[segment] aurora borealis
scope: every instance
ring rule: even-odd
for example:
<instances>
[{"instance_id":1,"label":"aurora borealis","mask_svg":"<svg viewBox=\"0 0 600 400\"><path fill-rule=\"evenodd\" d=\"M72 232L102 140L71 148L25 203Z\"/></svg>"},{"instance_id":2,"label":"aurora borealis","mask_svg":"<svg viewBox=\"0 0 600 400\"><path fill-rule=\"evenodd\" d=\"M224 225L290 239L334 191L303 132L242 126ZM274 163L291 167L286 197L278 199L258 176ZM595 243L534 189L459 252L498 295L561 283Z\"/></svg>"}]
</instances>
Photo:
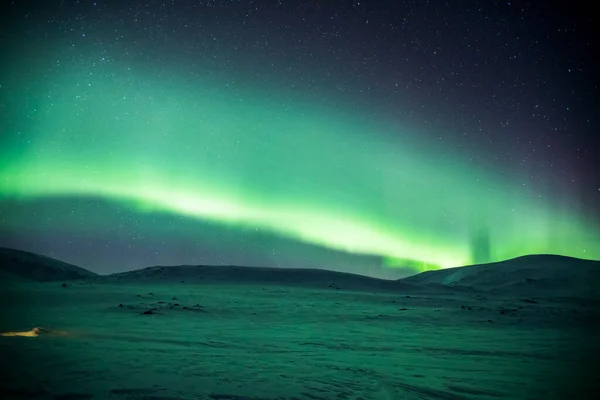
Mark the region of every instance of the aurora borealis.
<instances>
[{"instance_id":1,"label":"aurora borealis","mask_svg":"<svg viewBox=\"0 0 600 400\"><path fill-rule=\"evenodd\" d=\"M49 254L54 240L84 236L111 249L111 229L106 223L122 212L136 215L138 219L177 218L182 227L153 224L145 234L174 246L185 231L186 257L178 258L176 250L154 262L209 264L215 260L189 246L212 240L206 232L192 227L194 222L228 230L219 259L224 263L244 262L244 257L235 257L247 235L264 235L296 242L303 252L314 246L347 255L380 259L385 268L406 267L418 270L493 261L539 252L600 259L600 230L596 213L580 203L593 204L593 197L562 190L567 179L536 166L521 171L511 161L522 148L507 154L502 144L480 148L479 139L452 139L466 129L409 118L393 114L394 108L424 108L424 100L410 99L410 90L398 94L396 101L383 106L364 95L331 92L339 82L334 76L321 87L306 85L312 75L316 81L322 72L311 68L295 78L293 73L266 74L279 57L275 56L231 64L219 68L212 57L176 53L187 45L195 48L211 39L198 34L211 18L238 18L244 2L222 6L199 2L196 28L190 28L169 52L157 34L147 36L114 28L116 15L128 15L132 24L144 15L150 19L167 11L151 4L147 15L118 5L99 2L81 7L75 36L66 13L56 8L53 23L32 27L31 32L40 32L55 25L61 28L46 40L38 34L28 50L13 46L11 64L3 63L2 86L5 109L0 155L0 197L4 208L0 242ZM58 257L101 272L107 262L98 253L88 254L54 243ZM487 132L486 141L507 142L511 135L540 135L547 128L528 121ZM280 267L293 264L273 241L263 240L256 249L246 246L243 254L259 253L267 248ZM210 51L228 52L234 44L253 43L257 32L246 37L236 36ZM183 28L184 12L172 3L173 32ZM359 77L352 85L386 85L386 78ZM101 214L77 204L91 201L111 203ZM541 163L563 165L571 163L547 152ZM153 254L156 244L140 242L136 251ZM58 218L70 204L78 218ZM53 218L53 224L42 225L35 213ZM332 266L312 259L306 266L325 268ZM13 30L26 37L28 30L15 22ZM473 119L484 119L485 112L472 109ZM334 64L330 55L324 54L320 65ZM149 21L142 23L146 30L160 29ZM247 264L267 263L259 257L249 259ZM548 139L547 147L559 147L557 139ZM125 262L121 269L146 266ZM12 16L23 18L24 10L15 9ZM290 48L284 36L277 48ZM267 26L278 26L274 19Z\"/></svg>"}]
</instances>

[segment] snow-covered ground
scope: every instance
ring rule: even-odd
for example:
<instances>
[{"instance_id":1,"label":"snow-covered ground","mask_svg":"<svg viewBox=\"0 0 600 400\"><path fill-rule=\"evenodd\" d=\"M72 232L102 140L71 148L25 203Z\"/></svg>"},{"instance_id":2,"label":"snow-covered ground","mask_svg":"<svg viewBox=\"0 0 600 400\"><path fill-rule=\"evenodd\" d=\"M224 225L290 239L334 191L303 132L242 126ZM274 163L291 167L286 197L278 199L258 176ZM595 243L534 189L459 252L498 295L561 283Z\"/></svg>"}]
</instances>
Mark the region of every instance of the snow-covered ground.
<instances>
[{"instance_id":1,"label":"snow-covered ground","mask_svg":"<svg viewBox=\"0 0 600 400\"><path fill-rule=\"evenodd\" d=\"M545 297L539 298L460 291L455 293L412 290L375 292L259 283L143 283L90 280L68 283L14 283L0 291L0 331L29 331L38 326L49 330L36 337L0 337L1 399L124 399L297 400L438 399L581 399L588 393L594 399L600 388L597 373L597 357L600 353L598 303L593 300Z\"/></svg>"}]
</instances>

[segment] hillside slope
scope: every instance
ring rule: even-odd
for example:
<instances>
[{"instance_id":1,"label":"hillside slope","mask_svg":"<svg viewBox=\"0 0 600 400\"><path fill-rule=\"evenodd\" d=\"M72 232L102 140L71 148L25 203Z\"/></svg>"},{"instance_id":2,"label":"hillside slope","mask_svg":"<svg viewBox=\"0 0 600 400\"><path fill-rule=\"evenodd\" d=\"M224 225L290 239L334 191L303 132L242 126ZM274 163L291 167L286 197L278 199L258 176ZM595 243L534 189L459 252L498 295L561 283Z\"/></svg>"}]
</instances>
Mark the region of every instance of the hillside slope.
<instances>
[{"instance_id":1,"label":"hillside slope","mask_svg":"<svg viewBox=\"0 0 600 400\"><path fill-rule=\"evenodd\" d=\"M411 283L373 278L355 274L316 269L254 267L232 266L157 266L99 277L99 281L109 282L132 283L207 283L283 285L303 286L309 288L325 288L351 290L388 290L392 291L405 290L422 290L421 286Z\"/></svg>"},{"instance_id":2,"label":"hillside slope","mask_svg":"<svg viewBox=\"0 0 600 400\"><path fill-rule=\"evenodd\" d=\"M83 268L48 257L24 251L5 248L0 248L0 277L4 280L13 280L43 282L48 281L59 281L90 278L98 275Z\"/></svg>"},{"instance_id":3,"label":"hillside slope","mask_svg":"<svg viewBox=\"0 0 600 400\"><path fill-rule=\"evenodd\" d=\"M426 285L435 284L453 287L468 287L480 290L520 294L566 296L600 296L600 261L585 260L568 257L552 255L531 255L494 263L468 266L432 271L428 271L403 279L404 282Z\"/></svg>"}]
</instances>

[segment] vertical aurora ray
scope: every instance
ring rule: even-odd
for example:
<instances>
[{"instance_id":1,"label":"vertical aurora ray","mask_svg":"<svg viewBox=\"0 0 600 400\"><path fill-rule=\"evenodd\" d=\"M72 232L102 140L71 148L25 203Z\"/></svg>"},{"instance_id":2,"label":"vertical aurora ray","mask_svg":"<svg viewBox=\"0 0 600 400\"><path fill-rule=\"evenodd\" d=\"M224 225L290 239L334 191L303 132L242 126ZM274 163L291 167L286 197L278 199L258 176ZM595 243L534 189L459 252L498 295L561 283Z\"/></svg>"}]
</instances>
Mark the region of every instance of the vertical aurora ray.
<instances>
[{"instance_id":1,"label":"vertical aurora ray","mask_svg":"<svg viewBox=\"0 0 600 400\"><path fill-rule=\"evenodd\" d=\"M252 227L294 239L352 253L382 256L389 266L408 264L423 269L464 265L474 262L493 261L530 253L552 253L587 258L600 258L598 230L582 216L520 189L492 172L474 169L456 155L429 150L414 139L391 139L386 130L398 129L361 118L360 110L334 110L294 99L287 94L259 94L258 88L224 88L216 82L163 81L114 67L92 75L75 68L70 74L53 77L51 96L40 97L28 119L18 114L13 119L28 121L18 130L11 130L1 150L0 196L4 198L41 198L57 196L97 196L152 210L165 211L244 228Z\"/></svg>"}]
</instances>

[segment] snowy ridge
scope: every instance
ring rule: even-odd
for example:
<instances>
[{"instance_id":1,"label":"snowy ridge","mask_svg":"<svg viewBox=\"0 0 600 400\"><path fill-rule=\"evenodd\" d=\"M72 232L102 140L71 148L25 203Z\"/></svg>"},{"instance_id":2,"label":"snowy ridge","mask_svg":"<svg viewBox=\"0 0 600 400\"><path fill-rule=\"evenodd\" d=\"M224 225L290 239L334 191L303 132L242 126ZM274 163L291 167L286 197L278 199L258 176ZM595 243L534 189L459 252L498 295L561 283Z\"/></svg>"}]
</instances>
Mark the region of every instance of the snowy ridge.
<instances>
[{"instance_id":1,"label":"snowy ridge","mask_svg":"<svg viewBox=\"0 0 600 400\"><path fill-rule=\"evenodd\" d=\"M0 276L3 280L14 280L44 282L45 281L56 281L91 278L98 275L83 268L48 257L20 250L4 248L0 248Z\"/></svg>"},{"instance_id":2,"label":"snowy ridge","mask_svg":"<svg viewBox=\"0 0 600 400\"><path fill-rule=\"evenodd\" d=\"M500 262L429 271L398 280L386 280L348 273L319 269L252 267L234 266L211 266L207 265L157 266L108 275L98 275L85 269L47 257L19 250L0 248L0 275L3 281L11 280L34 281L40 282L79 279L91 279L99 283L210 284L208 283L278 285L339 290L396 291L411 291L445 293L482 291L521 295L535 295L589 297L600 297L600 262L553 255L530 255Z\"/></svg>"},{"instance_id":3,"label":"snowy ridge","mask_svg":"<svg viewBox=\"0 0 600 400\"><path fill-rule=\"evenodd\" d=\"M402 281L425 285L438 284L453 287L468 287L480 290L509 292L517 294L546 294L558 296L600 296L600 261L594 261L554 255L530 255L500 262L468 266L425 272L404 279Z\"/></svg>"},{"instance_id":4,"label":"snowy ridge","mask_svg":"<svg viewBox=\"0 0 600 400\"><path fill-rule=\"evenodd\" d=\"M99 277L99 281L110 282L149 283L217 283L240 284L267 284L286 285L307 287L352 290L416 290L420 285L405 282L379 279L355 274L318 269L253 267L233 266L207 266L203 265L195 266L185 265L183 266L157 266Z\"/></svg>"}]
</instances>

